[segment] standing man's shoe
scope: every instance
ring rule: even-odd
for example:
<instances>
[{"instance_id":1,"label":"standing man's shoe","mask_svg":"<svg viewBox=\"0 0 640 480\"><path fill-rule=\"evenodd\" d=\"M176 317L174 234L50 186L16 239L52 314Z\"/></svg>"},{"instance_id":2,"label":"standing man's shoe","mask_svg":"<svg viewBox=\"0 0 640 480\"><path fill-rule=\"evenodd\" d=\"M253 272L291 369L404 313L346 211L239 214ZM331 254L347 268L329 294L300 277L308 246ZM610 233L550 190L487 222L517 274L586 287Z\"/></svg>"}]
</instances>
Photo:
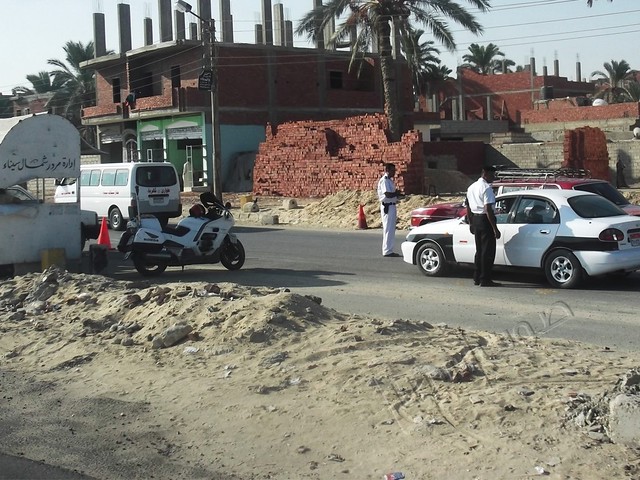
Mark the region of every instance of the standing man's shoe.
<instances>
[{"instance_id":1,"label":"standing man's shoe","mask_svg":"<svg viewBox=\"0 0 640 480\"><path fill-rule=\"evenodd\" d=\"M480 286L483 287L501 287L502 285L503 284L492 281L486 281L488 282L484 282L480 283Z\"/></svg>"},{"instance_id":2,"label":"standing man's shoe","mask_svg":"<svg viewBox=\"0 0 640 480\"><path fill-rule=\"evenodd\" d=\"M385 257L401 257L401 255L397 253L393 252L388 254L382 255Z\"/></svg>"}]
</instances>

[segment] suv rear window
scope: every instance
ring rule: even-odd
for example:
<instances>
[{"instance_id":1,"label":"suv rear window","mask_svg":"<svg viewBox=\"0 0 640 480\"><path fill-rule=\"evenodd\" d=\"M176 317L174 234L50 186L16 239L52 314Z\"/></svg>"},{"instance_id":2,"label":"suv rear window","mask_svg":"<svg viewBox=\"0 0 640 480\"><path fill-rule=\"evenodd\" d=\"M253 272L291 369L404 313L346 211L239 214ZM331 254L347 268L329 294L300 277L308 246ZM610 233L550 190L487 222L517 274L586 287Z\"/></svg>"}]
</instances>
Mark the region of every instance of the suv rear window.
<instances>
[{"instance_id":1,"label":"suv rear window","mask_svg":"<svg viewBox=\"0 0 640 480\"><path fill-rule=\"evenodd\" d=\"M574 190L584 191L597 194L609 200L615 204L622 207L623 206L629 205L630 202L617 190L613 186L607 182L594 182L574 186Z\"/></svg>"},{"instance_id":2,"label":"suv rear window","mask_svg":"<svg viewBox=\"0 0 640 480\"><path fill-rule=\"evenodd\" d=\"M152 167L148 166L139 166L136 171L136 183L141 186L148 187L171 186L177 184L177 179L175 171L172 166L156 166Z\"/></svg>"}]
</instances>

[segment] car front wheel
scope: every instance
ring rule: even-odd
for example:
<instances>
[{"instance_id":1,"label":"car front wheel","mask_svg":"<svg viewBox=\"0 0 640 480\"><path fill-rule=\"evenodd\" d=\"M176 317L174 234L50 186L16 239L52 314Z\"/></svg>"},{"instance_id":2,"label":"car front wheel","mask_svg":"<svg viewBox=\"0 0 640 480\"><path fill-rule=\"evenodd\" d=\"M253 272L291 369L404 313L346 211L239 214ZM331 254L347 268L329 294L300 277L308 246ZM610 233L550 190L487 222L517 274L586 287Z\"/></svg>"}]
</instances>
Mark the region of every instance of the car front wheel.
<instances>
[{"instance_id":1,"label":"car front wheel","mask_svg":"<svg viewBox=\"0 0 640 480\"><path fill-rule=\"evenodd\" d=\"M544 268L546 277L548 281L553 287L567 289L574 288L580 284L584 276L584 271L577 258L569 250L558 250L549 254L545 262Z\"/></svg>"},{"instance_id":2,"label":"car front wheel","mask_svg":"<svg viewBox=\"0 0 640 480\"><path fill-rule=\"evenodd\" d=\"M419 247L416 258L416 263L423 274L427 276L442 276L446 274L447 270L447 265L442 251L438 244L434 242L427 242Z\"/></svg>"}]
</instances>

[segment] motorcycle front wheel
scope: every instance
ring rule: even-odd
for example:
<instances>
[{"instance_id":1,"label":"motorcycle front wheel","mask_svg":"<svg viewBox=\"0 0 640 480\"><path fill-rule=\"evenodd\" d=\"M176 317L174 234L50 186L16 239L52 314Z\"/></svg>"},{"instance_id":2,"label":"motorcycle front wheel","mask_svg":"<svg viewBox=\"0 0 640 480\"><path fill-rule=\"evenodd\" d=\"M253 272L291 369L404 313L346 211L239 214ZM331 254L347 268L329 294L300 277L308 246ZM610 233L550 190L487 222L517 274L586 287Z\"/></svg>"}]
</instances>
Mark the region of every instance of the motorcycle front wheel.
<instances>
[{"instance_id":1,"label":"motorcycle front wheel","mask_svg":"<svg viewBox=\"0 0 640 480\"><path fill-rule=\"evenodd\" d=\"M222 249L220 256L220 260L223 266L229 270L239 270L243 265L245 261L245 250L240 240L236 240L236 244L230 241L226 241Z\"/></svg>"},{"instance_id":2,"label":"motorcycle front wheel","mask_svg":"<svg viewBox=\"0 0 640 480\"><path fill-rule=\"evenodd\" d=\"M144 255L136 254L131 256L136 269L141 275L145 276L149 276L158 275L164 272L167 268L167 264L161 263L150 264L146 262Z\"/></svg>"}]
</instances>

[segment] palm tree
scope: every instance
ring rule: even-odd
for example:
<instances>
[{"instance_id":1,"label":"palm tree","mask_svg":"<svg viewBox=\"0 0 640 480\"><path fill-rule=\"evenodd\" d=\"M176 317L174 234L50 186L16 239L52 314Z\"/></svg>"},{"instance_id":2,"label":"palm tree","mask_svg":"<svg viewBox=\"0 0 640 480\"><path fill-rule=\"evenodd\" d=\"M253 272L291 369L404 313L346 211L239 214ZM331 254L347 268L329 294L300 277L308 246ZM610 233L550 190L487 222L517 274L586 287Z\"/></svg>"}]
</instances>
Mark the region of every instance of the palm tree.
<instances>
[{"instance_id":1,"label":"palm tree","mask_svg":"<svg viewBox=\"0 0 640 480\"><path fill-rule=\"evenodd\" d=\"M489 43L486 47L473 43L468 48L470 53L463 55L463 59L466 63L462 66L469 68L482 75L486 75L495 72L496 70L500 71L502 67L502 60L496 58L498 55L504 57L504 53L500 51L497 45ZM510 61L512 65L514 63Z\"/></svg>"},{"instance_id":2,"label":"palm tree","mask_svg":"<svg viewBox=\"0 0 640 480\"><path fill-rule=\"evenodd\" d=\"M30 74L25 77L31 83L32 87L18 86L11 90L14 95L28 95L36 93L47 93L52 92L60 88L59 84L55 82L52 83L50 73L45 71L41 71L36 74Z\"/></svg>"},{"instance_id":3,"label":"palm tree","mask_svg":"<svg viewBox=\"0 0 640 480\"><path fill-rule=\"evenodd\" d=\"M433 68L437 68L440 64L440 60L436 55L441 53L434 45L434 41L431 40L420 43L421 36L425 33L424 30L418 29L412 31L408 36L401 38L402 49L410 71L411 70L414 89L414 93L417 97L423 93L422 88L425 82L424 78L427 72Z\"/></svg>"},{"instance_id":4,"label":"palm tree","mask_svg":"<svg viewBox=\"0 0 640 480\"><path fill-rule=\"evenodd\" d=\"M635 71L631 69L628 63L624 60L618 61L613 60L603 64L605 71L596 71L592 72L591 77L598 76L595 80L599 85L603 87L596 96L600 98L605 98L610 103L615 103L624 101L625 93L625 87L629 80L634 79Z\"/></svg>"},{"instance_id":5,"label":"palm tree","mask_svg":"<svg viewBox=\"0 0 640 480\"><path fill-rule=\"evenodd\" d=\"M628 101L635 102L640 102L640 83L636 81L631 81L626 87L626 94L628 98Z\"/></svg>"},{"instance_id":6,"label":"palm tree","mask_svg":"<svg viewBox=\"0 0 640 480\"><path fill-rule=\"evenodd\" d=\"M296 30L296 34L305 36L315 41L328 24L346 14L346 19L338 26L334 35L328 40L327 45L335 45L350 37L352 32L357 28L357 36L352 47L352 65L357 58L365 53L375 38L378 45L382 81L383 85L385 110L389 123L391 141L399 141L401 133L395 70L393 63L391 39L392 28L396 28L400 37L409 37L413 29L413 23L424 26L435 39L451 51L456 50L453 34L445 20L448 18L474 34L482 34L482 27L468 10L454 0L329 0L326 4L318 6L303 17ZM465 0L469 4L483 12L490 8L490 0Z\"/></svg>"},{"instance_id":7,"label":"palm tree","mask_svg":"<svg viewBox=\"0 0 640 480\"><path fill-rule=\"evenodd\" d=\"M92 41L87 43L68 41L63 48L66 54L65 61L50 58L47 63L57 68L49 72L53 79L53 83L61 86L56 91L52 102L54 106L62 107L65 116L76 126L80 126L81 112L82 107L92 104L95 100L95 90L94 75L92 70L82 70L79 64L94 58L94 46Z\"/></svg>"}]
</instances>

